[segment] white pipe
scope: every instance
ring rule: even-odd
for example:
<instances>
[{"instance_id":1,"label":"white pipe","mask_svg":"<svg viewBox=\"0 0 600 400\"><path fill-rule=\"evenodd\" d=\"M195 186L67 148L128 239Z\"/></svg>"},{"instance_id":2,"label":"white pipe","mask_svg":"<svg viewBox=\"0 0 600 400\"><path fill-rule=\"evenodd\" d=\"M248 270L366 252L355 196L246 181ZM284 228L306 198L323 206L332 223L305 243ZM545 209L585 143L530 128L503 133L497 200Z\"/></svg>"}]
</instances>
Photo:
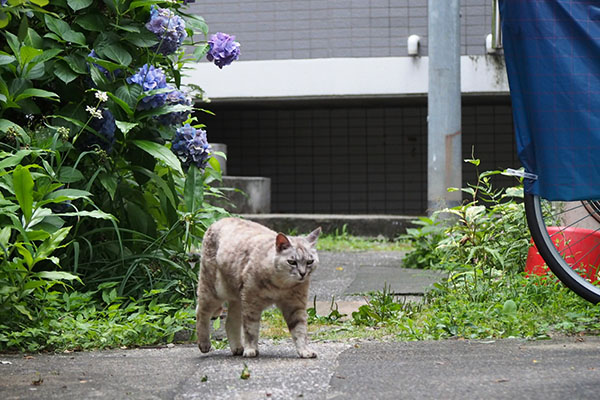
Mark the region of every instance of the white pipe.
<instances>
[{"instance_id":1,"label":"white pipe","mask_svg":"<svg viewBox=\"0 0 600 400\"><path fill-rule=\"evenodd\" d=\"M408 54L412 56L418 56L419 54L419 47L420 37L417 35L410 35L407 40L407 44Z\"/></svg>"}]
</instances>

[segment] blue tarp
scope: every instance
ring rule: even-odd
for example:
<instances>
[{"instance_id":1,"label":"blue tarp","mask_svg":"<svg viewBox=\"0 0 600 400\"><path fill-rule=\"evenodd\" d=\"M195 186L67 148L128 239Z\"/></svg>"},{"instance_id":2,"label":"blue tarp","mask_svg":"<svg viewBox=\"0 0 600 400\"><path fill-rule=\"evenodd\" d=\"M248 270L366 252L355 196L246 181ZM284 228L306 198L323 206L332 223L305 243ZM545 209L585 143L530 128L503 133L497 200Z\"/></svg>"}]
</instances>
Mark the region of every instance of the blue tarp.
<instances>
[{"instance_id":1,"label":"blue tarp","mask_svg":"<svg viewBox=\"0 0 600 400\"><path fill-rule=\"evenodd\" d=\"M552 200L567 200L600 199L600 0L590 1L564 0L500 0L500 11L502 22L503 44L511 95L518 154L526 171L538 175L537 181L525 179L525 191Z\"/></svg>"}]
</instances>

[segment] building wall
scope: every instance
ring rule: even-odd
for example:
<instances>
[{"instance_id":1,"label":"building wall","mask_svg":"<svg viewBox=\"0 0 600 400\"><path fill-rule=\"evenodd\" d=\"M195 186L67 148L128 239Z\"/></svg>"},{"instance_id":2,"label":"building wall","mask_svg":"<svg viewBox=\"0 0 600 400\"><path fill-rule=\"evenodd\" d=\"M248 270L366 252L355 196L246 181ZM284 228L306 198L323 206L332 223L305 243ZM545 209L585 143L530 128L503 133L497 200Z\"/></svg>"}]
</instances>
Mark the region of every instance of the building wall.
<instances>
[{"instance_id":1,"label":"building wall","mask_svg":"<svg viewBox=\"0 0 600 400\"><path fill-rule=\"evenodd\" d=\"M423 214L427 201L427 109L423 98L414 105L388 105L376 104L346 105L333 102L315 105L272 104L263 106L235 105L212 108L217 116L203 118L208 127L210 141L228 143L228 175L266 176L272 179L272 213L326 213ZM464 104L463 109L463 158L470 158L472 152L483 161L479 171L519 167L515 149L510 106L506 98L503 102L492 104ZM475 168L465 163L463 174L464 182L476 182ZM499 184L509 183L510 179L501 178Z\"/></svg>"},{"instance_id":2,"label":"building wall","mask_svg":"<svg viewBox=\"0 0 600 400\"><path fill-rule=\"evenodd\" d=\"M264 176L272 178L272 213L424 214L427 204L427 46L428 0L206 0L191 5L191 12L204 16L212 33L220 31L234 34L241 45L241 59L221 70L207 63L198 64L183 81L200 85L214 102L203 106L216 112L216 116L197 115L207 128L210 141L228 145L228 175ZM482 162L480 170L518 168L505 69L501 55L486 55L485 38L491 31L492 5L491 0L461 0L461 82L463 94L462 137L463 158L470 158L472 151ZM407 38L414 34L421 36L419 57L407 56ZM463 168L463 185L476 180L476 168L467 163ZM512 184L512 178L499 177L498 184Z\"/></svg>"},{"instance_id":3,"label":"building wall","mask_svg":"<svg viewBox=\"0 0 600 400\"><path fill-rule=\"evenodd\" d=\"M214 0L207 0L191 4L190 10L206 19L212 33L221 31L236 35L236 40L242 43L242 60L310 59L315 58L360 57L394 57L407 55L407 37L414 34L421 36L421 55L427 55L428 0ZM461 55L485 55L485 37L491 30L492 4L491 0L461 0Z\"/></svg>"}]
</instances>

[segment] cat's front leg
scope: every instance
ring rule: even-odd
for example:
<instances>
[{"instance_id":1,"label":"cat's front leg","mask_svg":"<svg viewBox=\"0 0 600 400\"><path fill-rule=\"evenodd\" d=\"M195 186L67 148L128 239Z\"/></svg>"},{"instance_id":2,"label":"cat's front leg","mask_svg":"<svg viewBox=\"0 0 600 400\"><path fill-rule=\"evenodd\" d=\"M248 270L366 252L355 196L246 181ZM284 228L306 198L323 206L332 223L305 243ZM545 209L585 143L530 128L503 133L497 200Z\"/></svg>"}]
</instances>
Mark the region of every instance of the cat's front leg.
<instances>
[{"instance_id":1,"label":"cat's front leg","mask_svg":"<svg viewBox=\"0 0 600 400\"><path fill-rule=\"evenodd\" d=\"M246 304L242 304L242 323L244 340L243 357L257 357L259 353L258 350L258 340L260 328L260 320L262 309L256 309Z\"/></svg>"},{"instance_id":2,"label":"cat's front leg","mask_svg":"<svg viewBox=\"0 0 600 400\"><path fill-rule=\"evenodd\" d=\"M308 347L307 326L307 314L304 305L300 304L294 305L282 304L278 306L281 310L286 321L298 354L302 358L316 358L318 354Z\"/></svg>"}]
</instances>

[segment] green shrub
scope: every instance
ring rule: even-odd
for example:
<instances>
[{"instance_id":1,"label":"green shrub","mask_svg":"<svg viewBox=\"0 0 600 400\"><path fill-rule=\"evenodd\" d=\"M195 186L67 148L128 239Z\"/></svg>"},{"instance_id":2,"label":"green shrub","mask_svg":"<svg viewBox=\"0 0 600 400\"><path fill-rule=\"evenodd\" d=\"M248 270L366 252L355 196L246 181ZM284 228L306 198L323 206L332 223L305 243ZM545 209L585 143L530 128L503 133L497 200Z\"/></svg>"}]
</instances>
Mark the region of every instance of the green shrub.
<instances>
[{"instance_id":1,"label":"green shrub","mask_svg":"<svg viewBox=\"0 0 600 400\"><path fill-rule=\"evenodd\" d=\"M194 108L194 97L201 97L201 92L186 92L180 83L187 64L202 59L211 49L207 26L202 18L185 13L185 1L77 0L9 0L0 7L0 213L0 319L3 323L0 333L20 330L47 320L44 310L50 291L84 288L99 296L94 287L117 280L116 295L141 299L148 290L160 289L157 295L165 301L192 296L196 274L189 262L189 251L197 246L207 226L227 213L221 208L211 205L211 200L223 194L210 183L221 178L220 169L209 148L202 118L209 111ZM219 68L238 57L234 53L227 60L213 59ZM184 48L193 49L193 54L186 54Z\"/></svg>"}]
</instances>

